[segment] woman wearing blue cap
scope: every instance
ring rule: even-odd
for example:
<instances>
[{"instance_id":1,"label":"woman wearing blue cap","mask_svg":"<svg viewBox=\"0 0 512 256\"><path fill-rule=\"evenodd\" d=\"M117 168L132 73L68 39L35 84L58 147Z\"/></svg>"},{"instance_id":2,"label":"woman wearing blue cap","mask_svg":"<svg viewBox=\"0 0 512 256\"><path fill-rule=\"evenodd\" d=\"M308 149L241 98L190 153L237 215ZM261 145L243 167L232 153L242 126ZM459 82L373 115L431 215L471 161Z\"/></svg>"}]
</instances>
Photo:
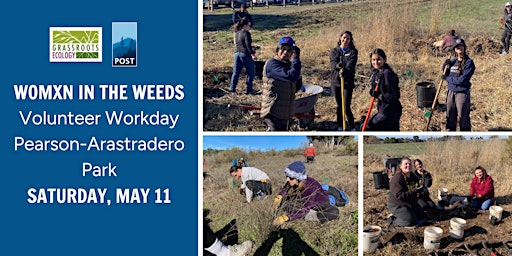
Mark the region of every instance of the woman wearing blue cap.
<instances>
[{"instance_id":1,"label":"woman wearing blue cap","mask_svg":"<svg viewBox=\"0 0 512 256\"><path fill-rule=\"evenodd\" d=\"M456 57L452 59L447 59L441 69L447 71L442 75L442 79L446 80L448 84L448 90L446 102L447 108L447 112L446 131L456 131L458 121L460 130L461 131L471 131L470 112L470 92L471 84L470 80L475 71L475 65L472 59L466 54L466 45L464 39L456 39L454 49Z\"/></svg>"},{"instance_id":2,"label":"woman wearing blue cap","mask_svg":"<svg viewBox=\"0 0 512 256\"><path fill-rule=\"evenodd\" d=\"M294 108L295 94L300 88L301 61L300 60L300 49L295 45L295 41L290 37L283 37L280 40L276 49L276 56L266 62L263 71L262 101L261 110L261 116L267 125L267 131L288 131L290 127L291 121L294 115Z\"/></svg>"},{"instance_id":3,"label":"woman wearing blue cap","mask_svg":"<svg viewBox=\"0 0 512 256\"><path fill-rule=\"evenodd\" d=\"M273 223L275 225L281 225L288 221L292 221L298 219L303 219L307 221L314 221L322 223L338 218L339 210L330 204L328 196L321 186L319 182L312 178L307 176L305 165L300 161L295 161L286 167L284 171L287 181L277 197L274 200L274 210L283 210L283 213L276 217Z\"/></svg>"}]
</instances>

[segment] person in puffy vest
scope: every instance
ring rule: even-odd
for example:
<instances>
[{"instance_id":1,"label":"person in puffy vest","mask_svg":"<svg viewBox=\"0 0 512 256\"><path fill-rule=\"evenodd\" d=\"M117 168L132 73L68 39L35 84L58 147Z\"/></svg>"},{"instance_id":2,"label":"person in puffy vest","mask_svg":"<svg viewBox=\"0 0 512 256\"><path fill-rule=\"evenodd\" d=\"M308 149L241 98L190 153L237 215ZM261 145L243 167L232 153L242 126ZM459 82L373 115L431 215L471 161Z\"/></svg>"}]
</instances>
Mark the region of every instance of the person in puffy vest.
<instances>
[{"instance_id":1,"label":"person in puffy vest","mask_svg":"<svg viewBox=\"0 0 512 256\"><path fill-rule=\"evenodd\" d=\"M296 85L300 80L301 72L300 49L295 45L295 41L290 37L282 37L279 41L276 51L276 56L265 63L263 73L262 99L260 116L263 118L267 126L267 131L288 131L290 127L292 119L294 115L294 109L295 93L301 88Z\"/></svg>"}]
</instances>

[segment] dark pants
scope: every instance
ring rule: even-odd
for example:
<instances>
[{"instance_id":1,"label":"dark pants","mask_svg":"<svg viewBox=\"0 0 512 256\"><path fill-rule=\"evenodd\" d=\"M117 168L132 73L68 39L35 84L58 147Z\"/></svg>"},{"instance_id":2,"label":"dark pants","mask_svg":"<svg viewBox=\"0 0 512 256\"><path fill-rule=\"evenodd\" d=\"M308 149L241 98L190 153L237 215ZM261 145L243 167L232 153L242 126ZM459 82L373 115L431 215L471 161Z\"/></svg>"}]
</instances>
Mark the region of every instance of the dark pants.
<instances>
[{"instance_id":1,"label":"dark pants","mask_svg":"<svg viewBox=\"0 0 512 256\"><path fill-rule=\"evenodd\" d=\"M380 112L372 116L369 121L367 125L367 129L365 130L372 131L399 131L399 123L402 113L400 110L399 112L391 113L380 113Z\"/></svg>"},{"instance_id":2,"label":"dark pants","mask_svg":"<svg viewBox=\"0 0 512 256\"><path fill-rule=\"evenodd\" d=\"M307 156L306 158L306 162L309 163L313 162L315 158L314 156Z\"/></svg>"},{"instance_id":3,"label":"dark pants","mask_svg":"<svg viewBox=\"0 0 512 256\"><path fill-rule=\"evenodd\" d=\"M420 206L416 204L411 207L403 206L399 206L392 203L388 202L387 206L389 210L395 218L392 224L396 226L413 226L417 224L421 220L425 219L425 215L423 211Z\"/></svg>"},{"instance_id":4,"label":"dark pants","mask_svg":"<svg viewBox=\"0 0 512 256\"><path fill-rule=\"evenodd\" d=\"M350 107L351 105L352 96L353 92L353 88L347 88L345 87L344 93L345 113L348 124L348 129L355 129L354 117ZM335 94L333 94L335 98L337 106L337 123L338 127L343 127L343 122L346 120L343 120L342 113L342 106L341 87L337 86L331 86L331 91Z\"/></svg>"},{"instance_id":5,"label":"dark pants","mask_svg":"<svg viewBox=\"0 0 512 256\"><path fill-rule=\"evenodd\" d=\"M251 190L255 196L256 194L256 192L261 191L267 195L271 195L272 193L272 186L270 182L264 182L253 180L247 180L246 183L247 188Z\"/></svg>"},{"instance_id":6,"label":"dark pants","mask_svg":"<svg viewBox=\"0 0 512 256\"><path fill-rule=\"evenodd\" d=\"M508 53L509 51L510 45L510 41L512 36L512 32L509 30L508 29L504 29L504 31L501 40L503 44L504 48L504 51ZM510 26L512 26L511 24Z\"/></svg>"},{"instance_id":7,"label":"dark pants","mask_svg":"<svg viewBox=\"0 0 512 256\"><path fill-rule=\"evenodd\" d=\"M264 120L267 125L267 131L288 131L289 129L290 120L279 119L274 117L273 115L269 114Z\"/></svg>"},{"instance_id":8,"label":"dark pants","mask_svg":"<svg viewBox=\"0 0 512 256\"><path fill-rule=\"evenodd\" d=\"M331 220L337 219L339 215L339 209L336 207L331 205L327 202L317 207L314 207L313 210L317 211L317 216L321 224Z\"/></svg>"},{"instance_id":9,"label":"dark pants","mask_svg":"<svg viewBox=\"0 0 512 256\"><path fill-rule=\"evenodd\" d=\"M419 198L418 200L418 204L421 208L425 210L430 209L434 209L435 207L435 203L429 198L431 197L425 196L427 197Z\"/></svg>"},{"instance_id":10,"label":"dark pants","mask_svg":"<svg viewBox=\"0 0 512 256\"><path fill-rule=\"evenodd\" d=\"M207 248L214 244L217 238L215 235L215 234L211 228L210 228L209 224L205 219L203 222L203 248Z\"/></svg>"}]
</instances>

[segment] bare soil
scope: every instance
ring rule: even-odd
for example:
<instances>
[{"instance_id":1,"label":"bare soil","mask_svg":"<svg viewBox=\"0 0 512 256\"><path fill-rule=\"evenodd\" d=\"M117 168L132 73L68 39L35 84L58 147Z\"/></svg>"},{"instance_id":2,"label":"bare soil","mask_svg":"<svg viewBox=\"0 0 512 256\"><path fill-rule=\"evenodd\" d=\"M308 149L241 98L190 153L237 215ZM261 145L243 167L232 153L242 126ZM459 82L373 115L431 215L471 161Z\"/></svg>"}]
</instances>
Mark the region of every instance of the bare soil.
<instances>
[{"instance_id":1,"label":"bare soil","mask_svg":"<svg viewBox=\"0 0 512 256\"><path fill-rule=\"evenodd\" d=\"M491 255L481 242L485 242L487 247L492 250L498 255L510 255L502 243L508 243L509 248L512 243L512 227L511 222L512 200L511 196L497 198L498 205L503 208L502 220L496 225L491 224L489 218L489 211L479 212L472 210L470 206L464 207L450 207L443 210L429 212L427 216L428 222L416 228L396 227L387 225L386 219L390 213L386 205L389 190L375 189L373 178L364 179L364 225L376 225L382 228L379 248L365 253L365 255L422 255L426 254L435 255ZM427 251L423 245L425 228L430 226L440 227L443 231L439 249L434 251ZM462 239L455 239L450 236L450 219L456 217L463 218L467 222L464 229L464 235ZM375 157L365 157L365 166L382 164L382 160ZM437 201L437 194L433 195L435 191L430 191L432 200ZM469 247L470 251L466 248L465 244ZM461 186L468 186L466 183Z\"/></svg>"}]
</instances>

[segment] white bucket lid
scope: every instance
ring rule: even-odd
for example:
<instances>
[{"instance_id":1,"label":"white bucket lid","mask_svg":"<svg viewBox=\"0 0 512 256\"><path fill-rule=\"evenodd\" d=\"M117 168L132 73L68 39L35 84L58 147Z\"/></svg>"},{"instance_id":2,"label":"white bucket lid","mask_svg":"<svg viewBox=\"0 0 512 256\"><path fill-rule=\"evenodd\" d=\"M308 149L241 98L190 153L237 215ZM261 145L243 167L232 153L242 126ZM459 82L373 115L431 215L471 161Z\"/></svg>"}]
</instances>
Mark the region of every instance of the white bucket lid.
<instances>
[{"instance_id":1,"label":"white bucket lid","mask_svg":"<svg viewBox=\"0 0 512 256\"><path fill-rule=\"evenodd\" d=\"M424 232L426 236L427 234L435 237L438 237L442 235L443 231L441 228L437 227L426 227L424 231Z\"/></svg>"}]
</instances>

